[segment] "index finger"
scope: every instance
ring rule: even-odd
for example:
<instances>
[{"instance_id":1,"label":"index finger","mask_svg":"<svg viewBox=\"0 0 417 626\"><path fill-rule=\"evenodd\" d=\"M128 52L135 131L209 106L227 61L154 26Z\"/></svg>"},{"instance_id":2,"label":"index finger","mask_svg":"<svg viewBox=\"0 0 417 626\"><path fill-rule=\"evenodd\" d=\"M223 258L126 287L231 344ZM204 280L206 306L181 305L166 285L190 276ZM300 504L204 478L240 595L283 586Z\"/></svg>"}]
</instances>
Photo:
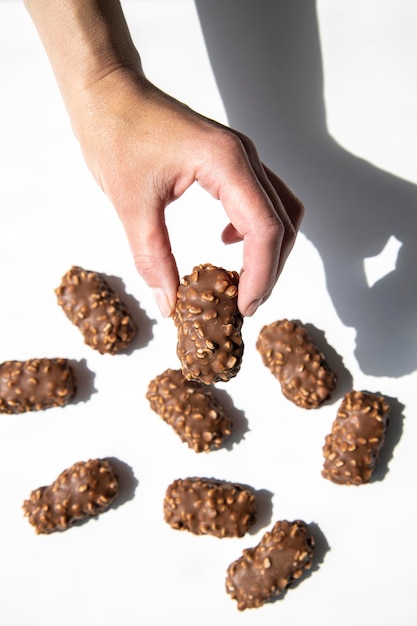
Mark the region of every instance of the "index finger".
<instances>
[{"instance_id":1,"label":"index finger","mask_svg":"<svg viewBox=\"0 0 417 626\"><path fill-rule=\"evenodd\" d=\"M284 224L276 211L272 202L257 180L240 184L231 191L227 188L220 193L220 199L233 227L243 241L243 262L239 285L238 306L242 314L248 316L252 315L261 303L268 298L277 280L285 230Z\"/></svg>"}]
</instances>

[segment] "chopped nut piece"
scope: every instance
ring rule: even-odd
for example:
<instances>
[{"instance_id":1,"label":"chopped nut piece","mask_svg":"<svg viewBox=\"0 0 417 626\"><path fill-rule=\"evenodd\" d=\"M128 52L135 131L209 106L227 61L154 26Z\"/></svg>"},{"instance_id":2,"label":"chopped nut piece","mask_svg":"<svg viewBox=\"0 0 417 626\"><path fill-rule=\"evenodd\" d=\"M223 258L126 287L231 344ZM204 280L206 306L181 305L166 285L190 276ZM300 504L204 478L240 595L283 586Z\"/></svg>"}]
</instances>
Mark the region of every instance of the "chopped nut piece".
<instances>
[{"instance_id":1,"label":"chopped nut piece","mask_svg":"<svg viewBox=\"0 0 417 626\"><path fill-rule=\"evenodd\" d=\"M24 501L23 506L24 513L35 528L37 534L45 534L64 530L76 522L101 513L107 509L118 493L118 480L115 470L106 459L94 459L86 462L78 462L61 473L51 485L38 488L31 493L29 499Z\"/></svg>"},{"instance_id":2,"label":"chopped nut piece","mask_svg":"<svg viewBox=\"0 0 417 626\"><path fill-rule=\"evenodd\" d=\"M72 369L67 360L62 358L54 359L42 358L23 361L6 361L0 365L0 413L13 414L65 406L74 397L76 390L76 380Z\"/></svg>"},{"instance_id":3,"label":"chopped nut piece","mask_svg":"<svg viewBox=\"0 0 417 626\"><path fill-rule=\"evenodd\" d=\"M192 274L183 278L178 289L177 300L173 318L178 332L177 354L181 362L183 375L190 380L197 380L206 384L222 381L226 382L236 375L240 369L244 346L241 335L243 319L237 307L238 283L239 278L237 272L225 270L207 263L194 267Z\"/></svg>"},{"instance_id":4,"label":"chopped nut piece","mask_svg":"<svg viewBox=\"0 0 417 626\"><path fill-rule=\"evenodd\" d=\"M74 265L63 277L60 285L55 291L59 304L72 323L78 327L84 337L85 343L102 354L108 353L113 355L127 348L136 335L137 330L130 314L125 305L109 286L102 276L95 272L86 270Z\"/></svg>"},{"instance_id":5,"label":"chopped nut piece","mask_svg":"<svg viewBox=\"0 0 417 626\"><path fill-rule=\"evenodd\" d=\"M284 319L265 326L261 329L256 345L264 363L279 381L285 397L300 407L307 409L316 408L323 404L331 395L335 388L337 380L336 375L332 372L327 364L323 355L312 342L305 328L295 322Z\"/></svg>"},{"instance_id":6,"label":"chopped nut piece","mask_svg":"<svg viewBox=\"0 0 417 626\"><path fill-rule=\"evenodd\" d=\"M291 582L300 578L304 571L311 568L314 554L314 538L310 533L306 524L301 521L278 521L270 532L265 533L260 542L256 547L243 550L243 555L228 567L226 581L226 590L237 603L237 607L240 611L250 608L256 608L278 596L289 586Z\"/></svg>"},{"instance_id":7,"label":"chopped nut piece","mask_svg":"<svg viewBox=\"0 0 417 626\"><path fill-rule=\"evenodd\" d=\"M326 437L323 449L324 463L322 475L336 484L357 485L369 482L378 460L380 451L384 442L390 407L383 396L364 391L351 391L345 395L332 426L331 432ZM349 465L349 470L343 469Z\"/></svg>"}]
</instances>

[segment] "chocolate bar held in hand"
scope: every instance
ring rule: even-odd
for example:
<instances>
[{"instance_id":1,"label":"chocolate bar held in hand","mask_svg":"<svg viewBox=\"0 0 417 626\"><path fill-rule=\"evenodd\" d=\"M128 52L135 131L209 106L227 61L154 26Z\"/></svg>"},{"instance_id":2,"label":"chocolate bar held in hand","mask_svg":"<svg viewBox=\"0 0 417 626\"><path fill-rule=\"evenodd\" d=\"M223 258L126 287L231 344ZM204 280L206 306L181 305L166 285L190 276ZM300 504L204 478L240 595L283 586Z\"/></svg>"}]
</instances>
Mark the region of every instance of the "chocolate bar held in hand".
<instances>
[{"instance_id":1,"label":"chocolate bar held in hand","mask_svg":"<svg viewBox=\"0 0 417 626\"><path fill-rule=\"evenodd\" d=\"M390 407L383 396L365 391L352 391L346 394L339 408L330 432L326 437L323 449L324 463L322 476L337 484L356 485L367 483L371 478L379 458L379 454L384 442Z\"/></svg>"},{"instance_id":2,"label":"chocolate bar held in hand","mask_svg":"<svg viewBox=\"0 0 417 626\"><path fill-rule=\"evenodd\" d=\"M78 462L62 472L51 485L35 489L24 502L22 507L31 525L33 525L37 534L46 534L67 529L76 522L95 516L105 511L111 504L117 495L119 487L118 478L115 471L110 462L104 459L94 459L84 462Z\"/></svg>"},{"instance_id":3,"label":"chocolate bar held in hand","mask_svg":"<svg viewBox=\"0 0 417 626\"><path fill-rule=\"evenodd\" d=\"M264 363L280 383L284 396L298 406L306 409L317 408L329 399L336 386L337 378L327 364L323 355L313 343L305 328L296 322L283 319L264 326L260 331L256 345Z\"/></svg>"},{"instance_id":4,"label":"chocolate bar held in hand","mask_svg":"<svg viewBox=\"0 0 417 626\"><path fill-rule=\"evenodd\" d=\"M191 477L183 479L177 479L167 488L164 503L164 519L173 528L179 530L186 530L197 535L209 534L220 538L229 537L242 537L256 520L256 512L255 493L245 486L216 479Z\"/></svg>"},{"instance_id":5,"label":"chocolate bar held in hand","mask_svg":"<svg viewBox=\"0 0 417 626\"><path fill-rule=\"evenodd\" d=\"M137 330L130 313L125 305L100 274L74 265L63 277L60 285L55 291L58 302L71 322L78 327L84 338L85 343L102 354L108 353L113 355L127 348L136 335Z\"/></svg>"},{"instance_id":6,"label":"chocolate bar held in hand","mask_svg":"<svg viewBox=\"0 0 417 626\"><path fill-rule=\"evenodd\" d=\"M40 358L23 361L13 360L0 364L0 413L13 414L46 409L54 407L63 407L74 397L76 390L76 380L72 369L66 359L60 358L53 359L45 358Z\"/></svg>"},{"instance_id":7,"label":"chocolate bar held in hand","mask_svg":"<svg viewBox=\"0 0 417 626\"><path fill-rule=\"evenodd\" d=\"M264 534L257 546L243 550L243 555L228 567L226 581L226 590L237 603L238 610L242 611L249 608L257 608L277 597L293 582L301 578L304 572L312 567L314 552L314 538L310 533L307 526L303 521L298 520L293 522L285 521L276 522L272 530Z\"/></svg>"},{"instance_id":8,"label":"chocolate bar held in hand","mask_svg":"<svg viewBox=\"0 0 417 626\"><path fill-rule=\"evenodd\" d=\"M241 364L244 346L241 334L243 319L237 307L238 285L239 278L237 272L226 270L207 263L194 267L193 273L183 278L178 289L177 301L173 317L178 333L177 354L181 362L183 375L187 378L209 384L221 381L227 382L239 372Z\"/></svg>"},{"instance_id":9,"label":"chocolate bar held in hand","mask_svg":"<svg viewBox=\"0 0 417 626\"><path fill-rule=\"evenodd\" d=\"M213 449L220 447L224 440L230 435L232 427L232 420L228 417L207 386L197 381L190 381L183 376L181 370L168 369L150 382L146 396L150 403L151 408L167 423L171 426L183 442L196 452L208 452Z\"/></svg>"}]
</instances>

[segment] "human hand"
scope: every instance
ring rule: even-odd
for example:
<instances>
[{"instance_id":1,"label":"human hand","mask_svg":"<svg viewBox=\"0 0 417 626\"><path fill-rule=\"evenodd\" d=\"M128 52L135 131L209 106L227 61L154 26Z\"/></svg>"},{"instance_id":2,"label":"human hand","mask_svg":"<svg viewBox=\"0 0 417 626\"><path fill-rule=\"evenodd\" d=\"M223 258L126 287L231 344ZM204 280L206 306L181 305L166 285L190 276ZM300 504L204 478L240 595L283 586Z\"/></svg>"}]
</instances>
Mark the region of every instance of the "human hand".
<instances>
[{"instance_id":1,"label":"human hand","mask_svg":"<svg viewBox=\"0 0 417 626\"><path fill-rule=\"evenodd\" d=\"M165 208L196 181L215 198L220 200L230 221L222 234L223 241L228 244L243 240L243 262L239 286L238 305L242 315L252 315L260 304L268 298L280 274L292 247L303 215L303 206L281 179L261 163L253 143L244 135L203 117L159 90L143 77L124 68L113 72L88 88L73 115L73 123L88 166L119 214L130 245L137 270L152 289L162 314L168 318L175 305L179 276L165 221Z\"/></svg>"},{"instance_id":2,"label":"human hand","mask_svg":"<svg viewBox=\"0 0 417 626\"><path fill-rule=\"evenodd\" d=\"M270 294L294 243L304 209L282 180L261 163L254 145L246 136L202 116L160 91L145 78L139 54L134 45L119 0L71 0L52 4L46 0L24 0L37 28L51 63L88 166L116 209L124 226L138 271L153 290L163 316L169 316L173 311L179 279L177 267L171 248L164 216L165 206L180 197L195 181L221 202L230 220L222 235L225 244L243 240L243 262L239 286L238 305L242 315L251 315Z\"/></svg>"}]
</instances>

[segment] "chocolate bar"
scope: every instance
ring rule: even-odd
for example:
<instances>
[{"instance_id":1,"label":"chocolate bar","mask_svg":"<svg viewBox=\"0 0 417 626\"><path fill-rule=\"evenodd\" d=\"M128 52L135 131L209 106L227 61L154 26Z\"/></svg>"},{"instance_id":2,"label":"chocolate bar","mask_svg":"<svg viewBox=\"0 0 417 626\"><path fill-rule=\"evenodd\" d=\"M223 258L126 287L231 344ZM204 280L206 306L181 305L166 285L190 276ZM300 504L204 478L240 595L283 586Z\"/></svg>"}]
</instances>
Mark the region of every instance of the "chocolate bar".
<instances>
[{"instance_id":1,"label":"chocolate bar","mask_svg":"<svg viewBox=\"0 0 417 626\"><path fill-rule=\"evenodd\" d=\"M209 534L220 538L229 537L242 537L256 520L256 513L255 494L248 488L242 485L214 479L194 478L177 479L167 488L164 503L164 519L173 528L179 530L186 530L197 535Z\"/></svg>"},{"instance_id":2,"label":"chocolate bar","mask_svg":"<svg viewBox=\"0 0 417 626\"><path fill-rule=\"evenodd\" d=\"M76 390L76 380L72 369L67 360L62 358L51 359L47 358L38 358L24 361L12 360L3 362L0 366L0 413L13 414L46 409L54 407L63 407L74 397Z\"/></svg>"},{"instance_id":3,"label":"chocolate bar","mask_svg":"<svg viewBox=\"0 0 417 626\"><path fill-rule=\"evenodd\" d=\"M279 596L293 582L300 579L304 572L312 567L314 552L314 538L310 533L308 527L303 521L298 520L293 522L285 521L276 522L272 530L264 534L257 546L243 550L242 556L228 567L226 581L226 590L237 603L237 608L241 611L250 608L257 608Z\"/></svg>"},{"instance_id":4,"label":"chocolate bar","mask_svg":"<svg viewBox=\"0 0 417 626\"><path fill-rule=\"evenodd\" d=\"M25 500L23 504L24 513L31 525L33 525L37 534L66 530L75 523L102 513L109 507L117 495L119 486L118 478L114 469L106 459L93 459L86 462L78 462L62 472L51 485L39 488L31 492L29 499Z\"/></svg>"},{"instance_id":5,"label":"chocolate bar","mask_svg":"<svg viewBox=\"0 0 417 626\"><path fill-rule=\"evenodd\" d=\"M180 370L167 369L164 373L156 377L149 384L146 396L153 411L160 415L164 421L170 425L184 443L197 452L206 452L219 447L231 432L232 426L232 421L226 414L207 386L197 381L191 381L185 378Z\"/></svg>"},{"instance_id":6,"label":"chocolate bar","mask_svg":"<svg viewBox=\"0 0 417 626\"><path fill-rule=\"evenodd\" d=\"M237 374L241 366L244 346L241 334L243 319L237 307L238 283L239 278L237 272L225 270L207 263L194 267L192 274L183 278L178 289L177 301L173 317L178 332L177 353L181 363L183 375L188 379L210 384L221 381L226 382Z\"/></svg>"},{"instance_id":7,"label":"chocolate bar","mask_svg":"<svg viewBox=\"0 0 417 626\"><path fill-rule=\"evenodd\" d=\"M264 326L259 333L256 345L264 363L275 377L279 380L284 396L298 406L306 409L317 408L329 399L336 386L337 378L326 362L324 356L313 343L305 328L296 322L283 319Z\"/></svg>"},{"instance_id":8,"label":"chocolate bar","mask_svg":"<svg viewBox=\"0 0 417 626\"><path fill-rule=\"evenodd\" d=\"M323 448L324 460L322 475L334 483L348 485L359 485L369 482L379 458L379 454L384 442L390 407L383 396L365 391L352 391L346 394L339 408L330 432L325 439L325 444Z\"/></svg>"},{"instance_id":9,"label":"chocolate bar","mask_svg":"<svg viewBox=\"0 0 417 626\"><path fill-rule=\"evenodd\" d=\"M58 302L71 322L78 327L84 338L85 343L102 354L108 353L113 355L127 348L134 338L137 330L130 313L125 305L107 283L101 275L96 272L87 270L74 265L63 277L60 285L55 291Z\"/></svg>"}]
</instances>

